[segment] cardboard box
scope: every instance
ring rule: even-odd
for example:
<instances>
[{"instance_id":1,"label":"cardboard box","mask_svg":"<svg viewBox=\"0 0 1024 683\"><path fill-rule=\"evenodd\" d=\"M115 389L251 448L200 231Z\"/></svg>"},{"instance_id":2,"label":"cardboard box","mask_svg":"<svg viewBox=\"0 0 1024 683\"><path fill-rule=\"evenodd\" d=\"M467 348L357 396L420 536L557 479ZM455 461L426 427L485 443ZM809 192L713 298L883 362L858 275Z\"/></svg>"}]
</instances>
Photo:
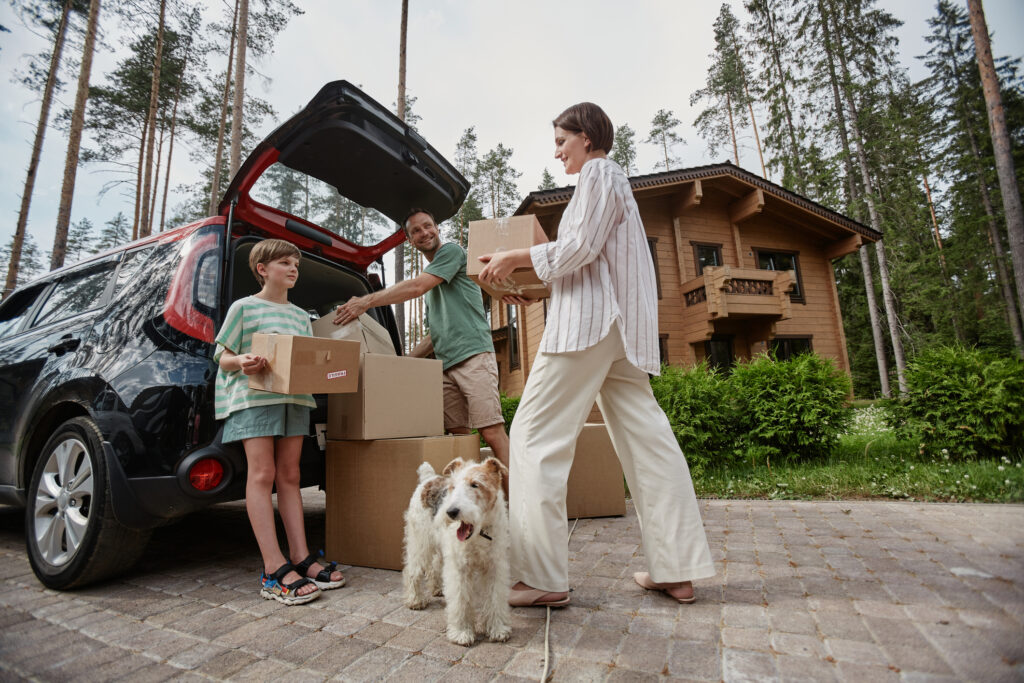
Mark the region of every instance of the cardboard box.
<instances>
[{"instance_id":1,"label":"cardboard box","mask_svg":"<svg viewBox=\"0 0 1024 683\"><path fill-rule=\"evenodd\" d=\"M328 398L327 439L362 440L433 436L443 435L442 361L438 360L365 353L360 358L357 392L344 395L333 395Z\"/></svg>"},{"instance_id":2,"label":"cardboard box","mask_svg":"<svg viewBox=\"0 0 1024 683\"><path fill-rule=\"evenodd\" d=\"M471 221L469 225L467 263L467 275L490 295L499 298L505 295L514 295L532 299L541 299L550 296L550 292L531 267L518 269L512 273L502 287L493 287L479 281L479 273L485 265L478 260L479 256L500 251L530 247L548 241L536 217L528 214L524 215L476 221Z\"/></svg>"},{"instance_id":3,"label":"cardboard box","mask_svg":"<svg viewBox=\"0 0 1024 683\"><path fill-rule=\"evenodd\" d=\"M355 320L343 325L337 325L332 322L335 314L331 313L312 322L313 335L317 337L337 339L346 339L358 342L362 345L362 352L377 353L395 356L396 351L388 330L370 316L365 313Z\"/></svg>"},{"instance_id":4,"label":"cardboard box","mask_svg":"<svg viewBox=\"0 0 1024 683\"><path fill-rule=\"evenodd\" d=\"M566 501L567 517L571 519L625 515L625 490L622 470L604 424L585 424L577 441L574 460L569 475ZM490 448L482 448L480 458L484 459L492 453Z\"/></svg>"},{"instance_id":5,"label":"cardboard box","mask_svg":"<svg viewBox=\"0 0 1024 683\"><path fill-rule=\"evenodd\" d=\"M470 461L479 459L479 443L477 435L448 435L438 437L360 441L328 441L326 455L326 525L325 552L327 558L349 565L398 570L402 569L403 516L418 482L417 469L422 462L429 462L438 473L456 456Z\"/></svg>"},{"instance_id":6,"label":"cardboard box","mask_svg":"<svg viewBox=\"0 0 1024 683\"><path fill-rule=\"evenodd\" d=\"M348 340L335 340L304 336L255 333L253 337L250 352L268 359L268 369L262 373L249 375L249 388L282 394L328 394L353 392L357 390L359 375L359 344Z\"/></svg>"}]
</instances>

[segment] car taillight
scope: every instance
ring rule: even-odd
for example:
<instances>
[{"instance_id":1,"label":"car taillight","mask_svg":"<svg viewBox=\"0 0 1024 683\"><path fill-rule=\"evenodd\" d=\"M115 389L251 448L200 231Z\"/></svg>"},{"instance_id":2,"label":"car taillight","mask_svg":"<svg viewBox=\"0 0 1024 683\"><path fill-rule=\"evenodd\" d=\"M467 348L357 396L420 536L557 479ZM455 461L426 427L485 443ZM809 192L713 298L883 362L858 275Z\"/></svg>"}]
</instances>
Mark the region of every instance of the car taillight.
<instances>
[{"instance_id":1,"label":"car taillight","mask_svg":"<svg viewBox=\"0 0 1024 683\"><path fill-rule=\"evenodd\" d=\"M218 243L218 234L208 233L198 236L194 236L183 250L181 261L174 274L164 304L163 317L172 327L196 339L207 342L214 342L214 323L210 315L197 308L203 304L197 300L197 290L205 283L199 283L200 267L204 260L203 256L216 248Z\"/></svg>"},{"instance_id":2,"label":"car taillight","mask_svg":"<svg viewBox=\"0 0 1024 683\"><path fill-rule=\"evenodd\" d=\"M191 485L198 491L209 491L214 489L222 482L224 471L223 465L218 461L212 458L205 458L196 462L189 470L189 480Z\"/></svg>"}]
</instances>

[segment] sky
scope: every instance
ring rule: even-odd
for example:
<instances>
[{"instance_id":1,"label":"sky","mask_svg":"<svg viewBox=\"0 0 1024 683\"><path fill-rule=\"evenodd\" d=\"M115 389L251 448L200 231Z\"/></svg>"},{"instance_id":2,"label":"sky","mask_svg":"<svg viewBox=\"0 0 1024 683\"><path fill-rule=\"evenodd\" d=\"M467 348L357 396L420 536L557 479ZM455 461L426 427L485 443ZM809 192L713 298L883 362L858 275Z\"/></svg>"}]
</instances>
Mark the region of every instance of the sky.
<instances>
[{"instance_id":1,"label":"sky","mask_svg":"<svg viewBox=\"0 0 1024 683\"><path fill-rule=\"evenodd\" d=\"M687 144L675 149L683 167L723 161L726 153L711 156L692 125L702 106L689 106L690 95L703 86L713 46L712 26L721 3L684 0L408 0L407 93L415 97L419 132L449 160L464 129L475 126L480 156L500 143L515 150L510 163L522 173L518 184L522 196L537 187L545 167L560 186L574 183L553 158L551 120L569 104L590 100L604 107L615 125L629 124L637 133L639 172L652 172L658 151L644 142L656 111L668 108L684 123L679 129ZM304 10L277 38L274 54L254 65L266 79L249 79L246 85L274 106L277 118L264 121L262 136L303 106L325 82L344 78L389 107L396 99L401 0L293 0ZM24 65L23 55L45 49L45 41L29 33L6 1L0 8L0 24L12 30L0 35L0 191L0 245L8 245L14 232L39 108L37 97L12 81L15 70ZM53 128L47 134L27 228L44 252L52 247L67 139ZM121 211L131 218L133 200L115 191L100 195L110 170L89 166L79 168L71 221L87 217L98 227ZM916 56L926 53L927 19L934 14L935 0L881 0L879 4L905 23L898 32L902 59L913 80L927 75ZM996 56L1024 57L1024 3L1020 0L986 0L985 9ZM193 182L200 176L185 150L176 148L169 208L182 200L172 191L175 184ZM96 55L91 82L102 83L121 55L112 47ZM125 44L131 27L119 26L109 15L104 23L107 45ZM756 173L759 165L751 136L742 141L740 165ZM63 109L73 103L74 91L73 84L60 95ZM729 0L735 14L745 21L741 0Z\"/></svg>"}]
</instances>

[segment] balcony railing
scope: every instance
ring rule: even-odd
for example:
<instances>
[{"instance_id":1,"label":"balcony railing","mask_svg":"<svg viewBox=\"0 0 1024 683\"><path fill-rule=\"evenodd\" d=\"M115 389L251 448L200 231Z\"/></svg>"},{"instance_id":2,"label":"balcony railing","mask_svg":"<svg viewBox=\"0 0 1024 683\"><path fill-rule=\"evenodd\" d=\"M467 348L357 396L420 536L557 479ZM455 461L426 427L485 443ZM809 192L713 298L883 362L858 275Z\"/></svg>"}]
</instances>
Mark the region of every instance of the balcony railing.
<instances>
[{"instance_id":1,"label":"balcony railing","mask_svg":"<svg viewBox=\"0 0 1024 683\"><path fill-rule=\"evenodd\" d=\"M704 268L702 275L685 283L682 288L685 335L690 342L710 338L714 331L714 322L718 320L752 318L767 321L787 320L791 314L789 294L795 283L795 271L773 271L722 266Z\"/></svg>"}]
</instances>

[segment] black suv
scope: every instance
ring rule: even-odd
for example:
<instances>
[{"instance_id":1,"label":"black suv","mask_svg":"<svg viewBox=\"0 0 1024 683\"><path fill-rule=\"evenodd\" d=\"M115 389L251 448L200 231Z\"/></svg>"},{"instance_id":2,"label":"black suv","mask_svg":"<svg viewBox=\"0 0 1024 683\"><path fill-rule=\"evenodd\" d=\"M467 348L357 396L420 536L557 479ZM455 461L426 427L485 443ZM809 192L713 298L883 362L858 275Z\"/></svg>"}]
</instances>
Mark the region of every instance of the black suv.
<instances>
[{"instance_id":1,"label":"black suv","mask_svg":"<svg viewBox=\"0 0 1024 683\"><path fill-rule=\"evenodd\" d=\"M251 197L252 186L275 163L331 186L340 195L400 223L410 207L427 208L440 221L452 216L467 195L468 183L437 151L384 108L346 81L326 84L308 105L259 144L233 179L216 216L138 241L52 272L13 291L0 305L0 502L25 507L27 548L32 568L45 586L64 590L127 570L142 553L151 529L214 503L244 498L246 464L239 444L221 444L221 425L214 418L213 336L230 302L259 289L248 267L248 255L255 242L270 237L290 240L304 253L299 278L289 300L316 315L326 315L338 303L382 285L366 268L406 238L400 226L381 243L364 247ZM323 483L323 454L314 435L306 439L302 461L302 486ZM392 310L384 306L371 313L391 331L397 352L401 352ZM327 411L320 395L310 421L322 424Z\"/></svg>"}]
</instances>

